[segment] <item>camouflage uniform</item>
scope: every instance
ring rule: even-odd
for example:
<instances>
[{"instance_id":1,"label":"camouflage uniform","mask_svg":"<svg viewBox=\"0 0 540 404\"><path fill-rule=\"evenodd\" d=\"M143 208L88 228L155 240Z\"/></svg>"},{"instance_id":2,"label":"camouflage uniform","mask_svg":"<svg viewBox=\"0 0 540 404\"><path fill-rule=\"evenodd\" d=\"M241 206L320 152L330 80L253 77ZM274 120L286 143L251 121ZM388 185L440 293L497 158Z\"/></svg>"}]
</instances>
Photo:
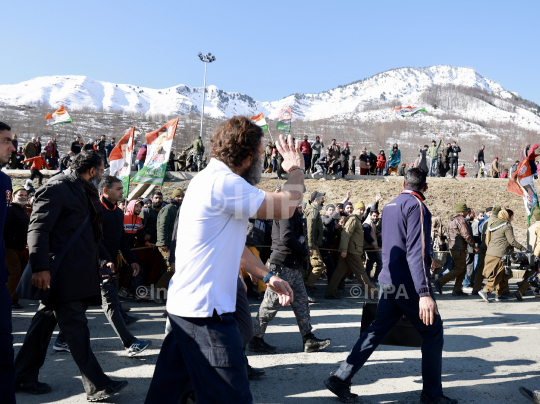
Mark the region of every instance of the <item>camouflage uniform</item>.
<instances>
[{"instance_id":1,"label":"camouflage uniform","mask_svg":"<svg viewBox=\"0 0 540 404\"><path fill-rule=\"evenodd\" d=\"M189 147L184 150L186 151L191 150L193 154L193 163L197 168L198 173L202 168L202 158L205 149L200 136L189 146Z\"/></svg>"},{"instance_id":2,"label":"camouflage uniform","mask_svg":"<svg viewBox=\"0 0 540 404\"><path fill-rule=\"evenodd\" d=\"M288 268L271 264L270 269L280 278L288 282L294 293L294 300L291 305L297 321L302 338L312 332L310 312L308 299L301 271L297 269ZM268 324L276 315L280 307L279 298L278 294L269 288L267 288L261 305L254 324L254 337L263 338Z\"/></svg>"}]
</instances>

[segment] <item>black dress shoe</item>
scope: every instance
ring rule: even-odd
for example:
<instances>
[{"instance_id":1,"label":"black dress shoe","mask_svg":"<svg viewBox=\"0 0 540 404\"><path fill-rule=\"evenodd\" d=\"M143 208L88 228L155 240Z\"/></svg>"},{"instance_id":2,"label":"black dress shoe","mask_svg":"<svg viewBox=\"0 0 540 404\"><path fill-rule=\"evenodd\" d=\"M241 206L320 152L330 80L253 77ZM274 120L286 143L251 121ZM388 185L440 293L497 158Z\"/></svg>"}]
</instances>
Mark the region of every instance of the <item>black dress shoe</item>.
<instances>
[{"instance_id":1,"label":"black dress shoe","mask_svg":"<svg viewBox=\"0 0 540 404\"><path fill-rule=\"evenodd\" d=\"M257 379L265 374L265 371L262 369L252 368L248 363L247 368L248 376L248 380L253 380Z\"/></svg>"},{"instance_id":2,"label":"black dress shoe","mask_svg":"<svg viewBox=\"0 0 540 404\"><path fill-rule=\"evenodd\" d=\"M523 387L519 387L519 390L523 396L527 398L530 401L536 404L540 404L540 391L531 391Z\"/></svg>"},{"instance_id":3,"label":"black dress shoe","mask_svg":"<svg viewBox=\"0 0 540 404\"><path fill-rule=\"evenodd\" d=\"M324 381L324 385L344 403L359 403L360 400L357 394L351 393L350 388L352 383L348 383L341 380L336 376L332 375L328 379Z\"/></svg>"},{"instance_id":4,"label":"black dress shoe","mask_svg":"<svg viewBox=\"0 0 540 404\"><path fill-rule=\"evenodd\" d=\"M253 337L251 341L248 344L247 348L252 352L262 353L266 353L270 354L272 353L276 353L277 349L277 348L266 343L263 338L255 337Z\"/></svg>"},{"instance_id":5,"label":"black dress shoe","mask_svg":"<svg viewBox=\"0 0 540 404\"><path fill-rule=\"evenodd\" d=\"M14 310L18 310L23 309L23 307L20 303L16 302L18 303L12 303L12 309Z\"/></svg>"},{"instance_id":6,"label":"black dress shoe","mask_svg":"<svg viewBox=\"0 0 540 404\"><path fill-rule=\"evenodd\" d=\"M461 290L456 290L452 292L452 296L466 297L469 296L469 295Z\"/></svg>"},{"instance_id":7,"label":"black dress shoe","mask_svg":"<svg viewBox=\"0 0 540 404\"><path fill-rule=\"evenodd\" d=\"M51 386L47 384L36 381L37 382L30 382L16 383L15 386L16 391L20 391L25 392L29 394L35 395L39 395L49 393L51 390Z\"/></svg>"},{"instance_id":8,"label":"black dress shoe","mask_svg":"<svg viewBox=\"0 0 540 404\"><path fill-rule=\"evenodd\" d=\"M92 402L101 401L106 399L116 394L128 385L128 381L111 381L111 383L103 390L97 392L91 395L87 395L87 400Z\"/></svg>"},{"instance_id":9,"label":"black dress shoe","mask_svg":"<svg viewBox=\"0 0 540 404\"><path fill-rule=\"evenodd\" d=\"M443 395L442 395L436 399L432 400L425 398L423 394L421 397L420 404L458 404L458 400L456 399L451 399Z\"/></svg>"}]
</instances>

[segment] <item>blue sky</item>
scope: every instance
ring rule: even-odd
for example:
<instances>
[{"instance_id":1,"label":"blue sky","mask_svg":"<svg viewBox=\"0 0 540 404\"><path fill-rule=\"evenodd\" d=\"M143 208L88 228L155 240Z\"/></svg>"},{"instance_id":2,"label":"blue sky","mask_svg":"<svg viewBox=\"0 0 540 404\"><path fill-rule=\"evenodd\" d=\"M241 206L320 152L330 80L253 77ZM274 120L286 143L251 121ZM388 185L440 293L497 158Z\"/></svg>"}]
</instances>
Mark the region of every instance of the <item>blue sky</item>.
<instances>
[{"instance_id":1,"label":"blue sky","mask_svg":"<svg viewBox=\"0 0 540 404\"><path fill-rule=\"evenodd\" d=\"M275 1L267 2L241 1L115 1L51 2L33 1L3 2L0 26L0 47L3 56L0 71L0 84L10 84L45 75L85 75L98 80L164 89L179 84L202 87L204 67L197 57L198 52L212 52L218 60L209 66L208 81L223 90L245 93L261 101L276 100L294 93L316 93L371 76L389 69L403 67L422 67L440 64L471 67L493 80L535 102L540 104L540 29L538 23L540 0L509 2L495 0L387 2L365 1Z\"/></svg>"}]
</instances>

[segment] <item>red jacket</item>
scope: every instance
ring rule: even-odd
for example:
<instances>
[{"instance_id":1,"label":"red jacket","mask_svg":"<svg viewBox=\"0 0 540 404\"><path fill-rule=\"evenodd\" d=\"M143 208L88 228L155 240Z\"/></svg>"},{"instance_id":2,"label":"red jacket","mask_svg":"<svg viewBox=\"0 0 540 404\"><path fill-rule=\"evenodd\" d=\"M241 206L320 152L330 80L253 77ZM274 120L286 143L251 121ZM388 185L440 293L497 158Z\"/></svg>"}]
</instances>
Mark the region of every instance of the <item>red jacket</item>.
<instances>
[{"instance_id":1,"label":"red jacket","mask_svg":"<svg viewBox=\"0 0 540 404\"><path fill-rule=\"evenodd\" d=\"M459 178L463 178L466 177L467 173L466 174L465 169L462 165L460 168L459 166L458 172L458 176Z\"/></svg>"},{"instance_id":2,"label":"red jacket","mask_svg":"<svg viewBox=\"0 0 540 404\"><path fill-rule=\"evenodd\" d=\"M47 169L48 169L52 168L48 166L45 159L44 160L41 156L37 156L37 157L30 158L23 161L23 163L25 163L31 161L32 161L32 164L31 169L41 170L44 165Z\"/></svg>"},{"instance_id":3,"label":"red jacket","mask_svg":"<svg viewBox=\"0 0 540 404\"><path fill-rule=\"evenodd\" d=\"M311 152L311 146L309 142L305 140L304 141L300 143L300 150L302 154L308 154L308 156Z\"/></svg>"},{"instance_id":4,"label":"red jacket","mask_svg":"<svg viewBox=\"0 0 540 404\"><path fill-rule=\"evenodd\" d=\"M385 156L381 155L378 155L377 160L377 168L380 169L384 169L385 167L386 160Z\"/></svg>"}]
</instances>

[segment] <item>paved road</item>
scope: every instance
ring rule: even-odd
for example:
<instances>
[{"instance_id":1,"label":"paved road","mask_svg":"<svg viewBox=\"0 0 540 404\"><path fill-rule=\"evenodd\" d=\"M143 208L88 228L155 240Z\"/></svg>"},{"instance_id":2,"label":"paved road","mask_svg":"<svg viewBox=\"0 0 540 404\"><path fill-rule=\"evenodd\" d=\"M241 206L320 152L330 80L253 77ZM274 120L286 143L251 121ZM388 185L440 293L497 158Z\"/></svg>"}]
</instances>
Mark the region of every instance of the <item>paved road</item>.
<instances>
[{"instance_id":1,"label":"paved road","mask_svg":"<svg viewBox=\"0 0 540 404\"><path fill-rule=\"evenodd\" d=\"M526 403L516 389L521 385L540 389L538 342L540 331L539 301L529 295L522 303L515 300L504 303L485 303L476 296L458 299L450 296L451 285L447 285L442 296L438 297L438 304L446 327L443 357L443 386L445 394L464 403ZM337 404L338 400L323 387L322 382L346 357L358 337L363 299L350 297L337 301L323 300L323 285L319 285L319 302L310 306L316 337L332 337L332 344L325 352L308 354L302 352L302 343L291 308L283 309L269 327L266 337L267 342L278 347L278 353L273 355L248 355L251 366L266 368L266 377L251 383L255 403ZM137 358L126 358L123 348L99 307L93 307L88 313L93 348L103 369L113 378L129 380L129 385L121 394L108 401L118 403L143 403L163 338L164 320L162 307L151 303L138 303L129 300L124 304L142 319L130 328L137 337L153 340L153 347ZM353 380L353 392L362 395L365 403L418 403L421 387L421 354L419 349L381 346ZM52 384L53 390L49 395L32 396L21 393L16 396L19 403L86 403L79 372L70 355L52 351L52 342L39 380ZM14 336L16 353L21 345L32 316L37 307L33 302L23 301L25 309L14 313ZM254 317L260 304L252 299L251 307ZM512 282L512 291L517 287Z\"/></svg>"}]
</instances>

